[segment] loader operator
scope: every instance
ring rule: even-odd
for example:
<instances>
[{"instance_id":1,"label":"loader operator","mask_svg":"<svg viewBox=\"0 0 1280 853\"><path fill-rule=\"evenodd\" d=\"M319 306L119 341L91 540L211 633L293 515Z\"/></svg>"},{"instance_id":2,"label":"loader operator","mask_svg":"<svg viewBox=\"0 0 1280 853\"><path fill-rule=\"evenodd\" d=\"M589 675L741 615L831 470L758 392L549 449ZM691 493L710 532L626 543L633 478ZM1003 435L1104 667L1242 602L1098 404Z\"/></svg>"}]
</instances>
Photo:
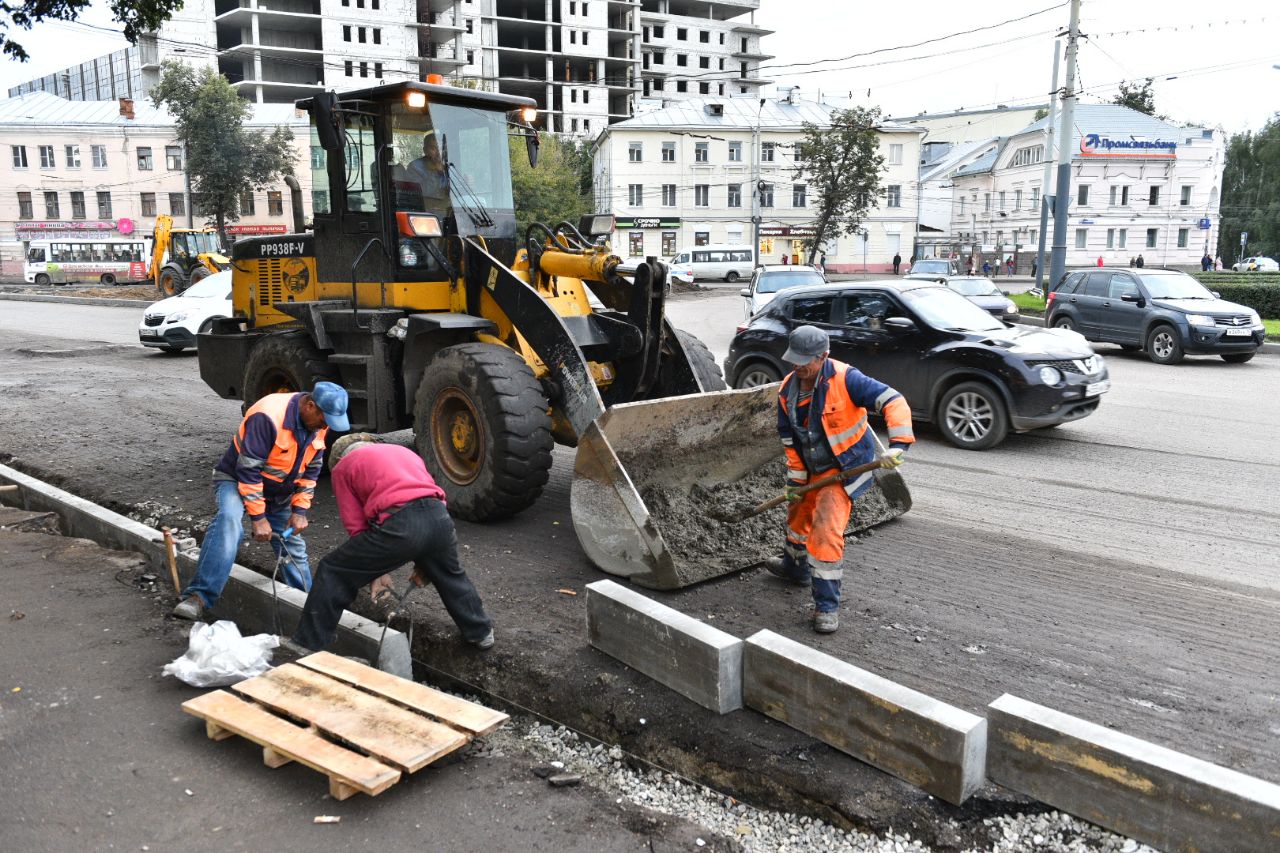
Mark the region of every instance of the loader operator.
<instances>
[{"instance_id":1,"label":"loader operator","mask_svg":"<svg viewBox=\"0 0 1280 853\"><path fill-rule=\"evenodd\" d=\"M790 491L817 478L871 462L876 452L875 438L868 423L868 411L884 415L891 444L881 464L888 469L901 464L903 453L914 440L909 405L898 391L829 356L829 335L815 326L803 325L791 332L783 359L796 367L781 383L778 404L778 428L788 468L788 525L783 556L765 562L769 573L795 585L811 585L814 602L813 628L820 633L831 633L837 629L845 536L853 501L872 484L873 472L868 471L848 481L837 481L799 496Z\"/></svg>"},{"instance_id":2,"label":"loader operator","mask_svg":"<svg viewBox=\"0 0 1280 853\"><path fill-rule=\"evenodd\" d=\"M398 209L419 210L436 214L444 219L450 205L448 176L445 162L442 158L437 137L434 131L427 131L422 143L423 155L403 166L398 164L393 169L393 182Z\"/></svg>"},{"instance_id":3,"label":"loader operator","mask_svg":"<svg viewBox=\"0 0 1280 853\"><path fill-rule=\"evenodd\" d=\"M243 533L242 518L249 514L254 540L270 541L278 559L282 559L284 579L290 586L305 591L312 585L305 543L299 533L306 528L316 480L322 468L327 430L349 431L347 391L334 383L321 381L308 393L285 393L265 395L248 409L231 444L213 471L217 511L203 541L194 580L181 592L182 601L173 609L174 616L194 620L202 617L202 609L214 607L229 577Z\"/></svg>"},{"instance_id":4,"label":"loader operator","mask_svg":"<svg viewBox=\"0 0 1280 853\"><path fill-rule=\"evenodd\" d=\"M321 650L332 642L340 619L363 585L370 584L375 601L383 589L390 591L392 571L407 563L415 564L411 581L417 586L434 585L446 609L467 642L486 650L494 644L493 628L477 592L459 563L455 530L444 501L445 494L429 474L421 455L403 446L383 443L376 435L358 433L339 438L331 450L332 485L342 522L352 538L322 559L292 640L283 645L299 655Z\"/></svg>"}]
</instances>

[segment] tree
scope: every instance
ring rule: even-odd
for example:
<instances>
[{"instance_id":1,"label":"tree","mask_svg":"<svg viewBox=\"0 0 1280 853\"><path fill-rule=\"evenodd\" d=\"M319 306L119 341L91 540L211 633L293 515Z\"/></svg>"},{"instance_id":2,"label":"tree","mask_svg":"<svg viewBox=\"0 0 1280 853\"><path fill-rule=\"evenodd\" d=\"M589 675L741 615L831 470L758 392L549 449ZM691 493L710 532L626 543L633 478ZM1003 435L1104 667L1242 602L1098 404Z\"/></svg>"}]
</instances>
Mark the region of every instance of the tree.
<instances>
[{"instance_id":1,"label":"tree","mask_svg":"<svg viewBox=\"0 0 1280 853\"><path fill-rule=\"evenodd\" d=\"M582 150L585 146L541 132L537 169L529 167L524 136L510 136L512 168L512 185L518 232L522 241L527 226L536 221L554 224L564 219L576 224L580 215L590 212L593 207L589 182L584 192L581 162L584 155L590 162L590 156Z\"/></svg>"},{"instance_id":2,"label":"tree","mask_svg":"<svg viewBox=\"0 0 1280 853\"><path fill-rule=\"evenodd\" d=\"M191 180L192 192L198 195L206 215L213 220L225 244L225 223L239 219L240 199L245 193L270 186L285 176L292 176L295 154L293 134L287 128L277 127L270 133L246 129L243 124L252 112L252 105L240 96L225 78L209 67L198 71L174 59L162 64L160 81L150 94L155 106L165 108L175 119L177 137L186 149L186 168Z\"/></svg>"},{"instance_id":3,"label":"tree","mask_svg":"<svg viewBox=\"0 0 1280 853\"><path fill-rule=\"evenodd\" d=\"M0 52L15 60L24 62L29 59L29 54L20 43L13 41L11 32L14 27L29 31L34 24L47 20L74 21L93 0L0 0ZM155 30L171 17L172 13L183 6L183 0L111 0L109 6L115 19L123 25L123 34L130 43L135 43L141 34Z\"/></svg>"},{"instance_id":4,"label":"tree","mask_svg":"<svg viewBox=\"0 0 1280 853\"><path fill-rule=\"evenodd\" d=\"M1248 255L1280 253L1280 171L1280 115L1276 115L1256 134L1248 132L1233 135L1227 145L1220 208L1218 254L1227 266L1241 254L1240 235L1248 231Z\"/></svg>"},{"instance_id":5,"label":"tree","mask_svg":"<svg viewBox=\"0 0 1280 853\"><path fill-rule=\"evenodd\" d=\"M1140 82L1130 83L1122 80L1119 85L1119 94L1112 102L1127 107L1149 115L1155 116L1154 94L1152 88L1153 78L1147 78Z\"/></svg>"},{"instance_id":6,"label":"tree","mask_svg":"<svg viewBox=\"0 0 1280 853\"><path fill-rule=\"evenodd\" d=\"M800 145L803 155L793 174L797 178L804 176L817 199L817 233L804 241L809 263L813 263L818 250L829 236L851 235L857 231L867 211L880 193L880 180L884 159L880 152L876 127L881 115L879 108L856 107L832 112L829 127L806 122L802 125L803 135Z\"/></svg>"},{"instance_id":7,"label":"tree","mask_svg":"<svg viewBox=\"0 0 1280 853\"><path fill-rule=\"evenodd\" d=\"M1049 110L1046 108L1040 108L1036 110L1033 116L1033 122L1041 120L1049 115Z\"/></svg>"}]
</instances>

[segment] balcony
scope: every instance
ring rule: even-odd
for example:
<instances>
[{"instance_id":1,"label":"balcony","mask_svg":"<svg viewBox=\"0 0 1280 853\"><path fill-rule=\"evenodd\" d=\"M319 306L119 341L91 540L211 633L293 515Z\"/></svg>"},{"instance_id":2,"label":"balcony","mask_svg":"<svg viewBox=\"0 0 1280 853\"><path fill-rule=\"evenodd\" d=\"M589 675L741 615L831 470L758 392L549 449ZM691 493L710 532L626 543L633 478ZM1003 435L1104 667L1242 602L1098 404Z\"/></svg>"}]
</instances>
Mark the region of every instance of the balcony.
<instances>
[{"instance_id":1,"label":"balcony","mask_svg":"<svg viewBox=\"0 0 1280 853\"><path fill-rule=\"evenodd\" d=\"M435 44L446 44L459 36L465 31L463 27L454 25L452 21L443 18L440 22L426 23L410 21L405 25L416 30L421 34L425 34L429 42Z\"/></svg>"}]
</instances>

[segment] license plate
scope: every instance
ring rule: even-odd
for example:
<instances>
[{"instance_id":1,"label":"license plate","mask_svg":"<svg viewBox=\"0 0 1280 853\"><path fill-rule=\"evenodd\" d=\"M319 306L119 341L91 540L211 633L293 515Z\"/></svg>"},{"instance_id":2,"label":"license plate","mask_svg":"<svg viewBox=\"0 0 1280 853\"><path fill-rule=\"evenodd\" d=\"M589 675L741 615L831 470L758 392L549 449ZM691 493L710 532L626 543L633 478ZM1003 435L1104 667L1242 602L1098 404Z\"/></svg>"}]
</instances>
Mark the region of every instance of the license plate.
<instances>
[{"instance_id":1,"label":"license plate","mask_svg":"<svg viewBox=\"0 0 1280 853\"><path fill-rule=\"evenodd\" d=\"M1252 330L1247 328L1228 328L1225 333L1227 336L1236 337L1252 337Z\"/></svg>"},{"instance_id":2,"label":"license plate","mask_svg":"<svg viewBox=\"0 0 1280 853\"><path fill-rule=\"evenodd\" d=\"M1097 396L1108 391L1110 387L1110 380L1103 380L1098 382L1090 383L1086 386L1085 393L1085 397L1090 397Z\"/></svg>"},{"instance_id":3,"label":"license plate","mask_svg":"<svg viewBox=\"0 0 1280 853\"><path fill-rule=\"evenodd\" d=\"M158 331L150 330L149 329L140 331L140 337L145 338L159 338L160 334Z\"/></svg>"}]
</instances>

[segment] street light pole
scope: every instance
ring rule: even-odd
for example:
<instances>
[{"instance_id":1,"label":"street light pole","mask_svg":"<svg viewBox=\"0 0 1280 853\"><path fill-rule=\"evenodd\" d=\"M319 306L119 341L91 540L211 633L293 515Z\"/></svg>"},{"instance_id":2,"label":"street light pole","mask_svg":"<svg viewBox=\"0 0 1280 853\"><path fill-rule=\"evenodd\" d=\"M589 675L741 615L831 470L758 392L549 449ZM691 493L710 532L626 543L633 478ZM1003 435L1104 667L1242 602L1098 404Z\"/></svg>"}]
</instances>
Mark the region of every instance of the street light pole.
<instances>
[{"instance_id":1,"label":"street light pole","mask_svg":"<svg viewBox=\"0 0 1280 853\"><path fill-rule=\"evenodd\" d=\"M1051 262L1051 272L1047 287L1052 287L1061 277L1065 271L1065 262L1068 216L1068 206L1070 199L1071 139L1076 94L1074 90L1079 29L1080 0L1071 0L1070 24L1066 49L1066 83L1062 94L1061 129L1058 145L1058 167L1054 211L1054 238Z\"/></svg>"},{"instance_id":2,"label":"street light pole","mask_svg":"<svg viewBox=\"0 0 1280 853\"><path fill-rule=\"evenodd\" d=\"M753 252L754 262L753 267L761 265L760 248L761 204L760 193L760 142L762 109L766 99L760 98L758 106L757 122L753 130L752 145L752 186L753 209L752 215L753 235Z\"/></svg>"},{"instance_id":3,"label":"street light pole","mask_svg":"<svg viewBox=\"0 0 1280 853\"><path fill-rule=\"evenodd\" d=\"M1041 282L1045 275L1044 256L1047 234L1050 196L1048 192L1054 158L1054 131L1057 105L1060 46L1059 42L1055 41L1051 92L1050 97L1049 113L1047 117L1047 134L1045 148L1042 156L1045 164L1042 181L1039 228L1036 258L1036 272L1034 287L1044 292Z\"/></svg>"}]
</instances>

